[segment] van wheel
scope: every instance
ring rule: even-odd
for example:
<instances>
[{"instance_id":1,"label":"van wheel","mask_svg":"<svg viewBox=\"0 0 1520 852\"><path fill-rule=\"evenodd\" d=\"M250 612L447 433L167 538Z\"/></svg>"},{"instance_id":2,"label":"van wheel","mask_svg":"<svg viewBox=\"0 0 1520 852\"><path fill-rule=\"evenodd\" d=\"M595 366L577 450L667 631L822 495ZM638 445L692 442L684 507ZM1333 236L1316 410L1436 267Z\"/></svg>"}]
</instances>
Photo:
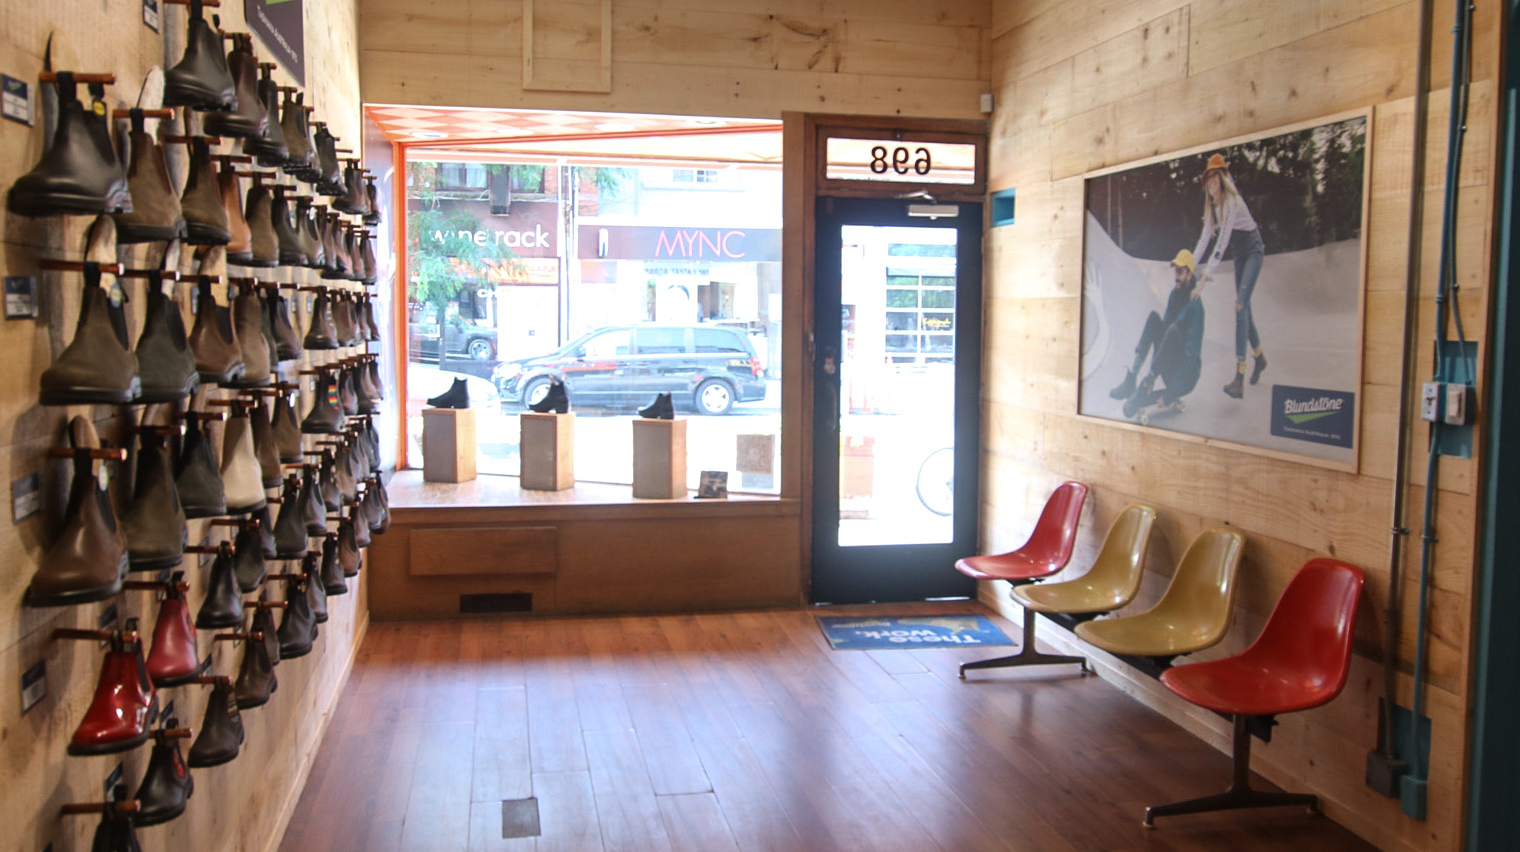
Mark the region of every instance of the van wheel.
<instances>
[{"instance_id":1,"label":"van wheel","mask_svg":"<svg viewBox=\"0 0 1520 852\"><path fill-rule=\"evenodd\" d=\"M724 415L731 409L734 399L734 391L726 382L716 379L709 379L702 382L697 388L694 398L695 406L698 412L709 415Z\"/></svg>"},{"instance_id":2,"label":"van wheel","mask_svg":"<svg viewBox=\"0 0 1520 852\"><path fill-rule=\"evenodd\" d=\"M467 347L467 354L471 359L480 361L491 360L494 356L494 349L489 340L481 338L475 338L470 341Z\"/></svg>"}]
</instances>

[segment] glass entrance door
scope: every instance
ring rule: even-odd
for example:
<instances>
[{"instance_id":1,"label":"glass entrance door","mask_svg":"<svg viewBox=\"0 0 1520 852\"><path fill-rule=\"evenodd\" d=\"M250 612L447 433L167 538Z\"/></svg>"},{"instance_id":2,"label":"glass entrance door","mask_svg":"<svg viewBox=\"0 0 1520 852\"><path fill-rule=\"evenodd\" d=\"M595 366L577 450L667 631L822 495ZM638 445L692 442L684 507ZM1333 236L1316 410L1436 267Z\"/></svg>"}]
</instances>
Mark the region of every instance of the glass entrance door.
<instances>
[{"instance_id":1,"label":"glass entrance door","mask_svg":"<svg viewBox=\"0 0 1520 852\"><path fill-rule=\"evenodd\" d=\"M977 204L927 204L900 200L819 198L817 215L815 295L815 357L812 600L818 604L916 600L974 595L974 583L952 567L975 547L980 349L981 206Z\"/></svg>"}]
</instances>

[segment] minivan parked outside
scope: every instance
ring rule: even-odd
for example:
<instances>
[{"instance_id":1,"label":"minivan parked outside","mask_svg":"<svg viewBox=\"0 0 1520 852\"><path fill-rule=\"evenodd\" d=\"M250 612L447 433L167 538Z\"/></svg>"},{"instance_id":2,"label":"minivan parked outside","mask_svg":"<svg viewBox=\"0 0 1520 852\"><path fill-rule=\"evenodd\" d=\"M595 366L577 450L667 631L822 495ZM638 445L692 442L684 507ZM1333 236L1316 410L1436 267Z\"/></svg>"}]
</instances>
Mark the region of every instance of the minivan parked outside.
<instances>
[{"instance_id":1,"label":"minivan parked outside","mask_svg":"<svg viewBox=\"0 0 1520 852\"><path fill-rule=\"evenodd\" d=\"M553 380L563 381L572 405L638 406L649 403L658 393L669 392L677 407L689 406L699 414L725 415L735 403L764 400L763 366L744 331L719 325L670 325L650 323L599 328L544 356L502 362L492 375L504 400L518 400L526 407L542 398Z\"/></svg>"}]
</instances>

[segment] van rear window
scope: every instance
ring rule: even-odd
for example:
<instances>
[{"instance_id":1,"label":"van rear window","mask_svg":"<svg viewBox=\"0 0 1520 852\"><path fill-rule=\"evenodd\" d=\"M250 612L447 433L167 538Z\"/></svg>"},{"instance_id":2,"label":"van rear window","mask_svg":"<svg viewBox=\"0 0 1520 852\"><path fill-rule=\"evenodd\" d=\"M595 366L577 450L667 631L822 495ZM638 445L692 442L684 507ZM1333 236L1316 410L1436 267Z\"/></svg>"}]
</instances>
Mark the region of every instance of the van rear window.
<instances>
[{"instance_id":1,"label":"van rear window","mask_svg":"<svg viewBox=\"0 0 1520 852\"><path fill-rule=\"evenodd\" d=\"M748 350L740 336L731 330L721 329L704 329L700 328L695 330L695 345L697 353L737 353L748 354Z\"/></svg>"}]
</instances>

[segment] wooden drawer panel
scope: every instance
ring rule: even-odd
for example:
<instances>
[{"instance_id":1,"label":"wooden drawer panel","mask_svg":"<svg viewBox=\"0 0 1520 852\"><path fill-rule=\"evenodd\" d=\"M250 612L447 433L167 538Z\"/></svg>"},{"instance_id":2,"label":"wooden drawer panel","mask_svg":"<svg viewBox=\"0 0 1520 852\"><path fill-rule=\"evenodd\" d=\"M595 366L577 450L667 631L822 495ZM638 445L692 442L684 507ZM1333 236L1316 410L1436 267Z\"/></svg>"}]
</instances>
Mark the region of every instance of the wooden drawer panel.
<instances>
[{"instance_id":1,"label":"wooden drawer panel","mask_svg":"<svg viewBox=\"0 0 1520 852\"><path fill-rule=\"evenodd\" d=\"M410 532L409 574L416 576L554 574L558 569L558 528L553 526L529 527L413 527Z\"/></svg>"}]
</instances>

